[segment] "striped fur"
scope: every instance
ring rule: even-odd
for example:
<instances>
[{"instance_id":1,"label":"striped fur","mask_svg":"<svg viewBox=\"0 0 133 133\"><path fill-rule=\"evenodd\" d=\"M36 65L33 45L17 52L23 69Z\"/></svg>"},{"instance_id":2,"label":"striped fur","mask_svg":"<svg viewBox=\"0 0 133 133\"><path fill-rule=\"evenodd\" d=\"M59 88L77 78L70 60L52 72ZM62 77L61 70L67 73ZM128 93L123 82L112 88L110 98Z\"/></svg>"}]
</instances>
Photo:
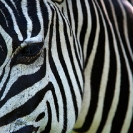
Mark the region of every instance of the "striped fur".
<instances>
[{"instance_id":1,"label":"striped fur","mask_svg":"<svg viewBox=\"0 0 133 133\"><path fill-rule=\"evenodd\" d=\"M0 3L0 86L0 132L5 133L69 133L73 128L73 132L84 133L133 133L133 110L133 40L132 36L133 30L133 6L126 0L1 0Z\"/></svg>"}]
</instances>

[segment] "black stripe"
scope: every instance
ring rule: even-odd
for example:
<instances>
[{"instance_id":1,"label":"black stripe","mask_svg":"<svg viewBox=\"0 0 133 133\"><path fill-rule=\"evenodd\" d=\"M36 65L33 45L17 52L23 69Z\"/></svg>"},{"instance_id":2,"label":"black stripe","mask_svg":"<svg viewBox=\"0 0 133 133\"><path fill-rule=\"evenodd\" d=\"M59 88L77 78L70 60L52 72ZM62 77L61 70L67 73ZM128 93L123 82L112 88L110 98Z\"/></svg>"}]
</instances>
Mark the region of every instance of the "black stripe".
<instances>
[{"instance_id":1,"label":"black stripe","mask_svg":"<svg viewBox=\"0 0 133 133\"><path fill-rule=\"evenodd\" d=\"M130 126L128 133L133 133L133 117L132 115L132 120Z\"/></svg>"},{"instance_id":2,"label":"black stripe","mask_svg":"<svg viewBox=\"0 0 133 133\"><path fill-rule=\"evenodd\" d=\"M132 25L133 23L133 17L129 14L131 14L130 12L126 12L126 10L124 10L124 7L123 8L124 12L127 13L125 17L124 14L123 15L122 10L119 4L119 2L118 4L116 0L113 4L115 3L114 9L115 7L115 13L117 21L118 27L118 31L120 35L120 37L122 41L124 49L126 56L128 59L129 64L132 72L133 72L133 60L132 62L133 56L132 57L130 56L126 41L126 37L124 33L125 31L124 27L127 28L127 32L128 30L133 32L133 30L132 26L130 30L128 26ZM124 22L126 18L128 18L127 23L128 21L130 25L124 25ZM133 45L131 44L129 44L131 48L132 52L133 50ZM127 34L128 39L132 38L133 37L129 37ZM128 35L133 35L133 33L132 33ZM124 6L123 4L122 2L121 5Z\"/></svg>"},{"instance_id":3,"label":"black stripe","mask_svg":"<svg viewBox=\"0 0 133 133\"><path fill-rule=\"evenodd\" d=\"M91 98L89 111L86 119L90 120L88 121L90 122L86 123L88 126L88 128L91 124L93 120L97 106L99 94L100 88L101 79L103 71L104 61L105 61L104 59L106 55L105 54L105 32L104 28L105 28L103 25L103 21L101 17L99 9L97 7L97 11L99 18L100 30L98 43L97 50L93 64L92 68L91 77ZM87 130L87 126L85 129Z\"/></svg>"},{"instance_id":4,"label":"black stripe","mask_svg":"<svg viewBox=\"0 0 133 133\"><path fill-rule=\"evenodd\" d=\"M26 126L22 128L17 131L11 133L32 133L33 131L37 131L37 128L33 127L35 126L30 125L28 126Z\"/></svg>"},{"instance_id":5,"label":"black stripe","mask_svg":"<svg viewBox=\"0 0 133 133\"><path fill-rule=\"evenodd\" d=\"M77 4L76 0L72 0L71 2L72 2L73 16L74 16L73 20L75 25L75 32L77 35L78 23L78 11L77 6L76 2Z\"/></svg>"},{"instance_id":6,"label":"black stripe","mask_svg":"<svg viewBox=\"0 0 133 133\"><path fill-rule=\"evenodd\" d=\"M129 94L130 90L129 89L129 79L128 74L126 68L126 64L122 62L124 62L122 58L122 54L120 57L121 57L121 82L120 91L119 102L117 106L117 110L115 114L115 116L113 120L111 133L118 132L120 132L121 129L124 121L127 110Z\"/></svg>"},{"instance_id":7,"label":"black stripe","mask_svg":"<svg viewBox=\"0 0 133 133\"><path fill-rule=\"evenodd\" d=\"M131 9L125 6L125 8L124 8L126 12L127 23L126 27L128 32L128 37L129 41L130 45L129 43L132 53L131 57L130 55L129 57L128 50L126 50L126 52L128 56L127 55L130 66L130 69L133 74L133 68L132 70L133 66L133 60L132 62L133 56L133 44L132 46L133 42L133 16L131 12Z\"/></svg>"},{"instance_id":8,"label":"black stripe","mask_svg":"<svg viewBox=\"0 0 133 133\"><path fill-rule=\"evenodd\" d=\"M75 37L74 37L74 35L73 36L74 39L73 40L74 51L76 56L76 59L77 59L78 64L81 73L82 72L82 74L83 74L83 68L81 63L83 63L83 61L80 61L82 59L78 56L78 53L76 49L76 45L79 45ZM82 62L80 63L80 62ZM83 75L82 76L83 77Z\"/></svg>"},{"instance_id":9,"label":"black stripe","mask_svg":"<svg viewBox=\"0 0 133 133\"><path fill-rule=\"evenodd\" d=\"M2 72L0 76L0 80L1 82L5 73L5 67L4 67Z\"/></svg>"},{"instance_id":10,"label":"black stripe","mask_svg":"<svg viewBox=\"0 0 133 133\"><path fill-rule=\"evenodd\" d=\"M127 109L128 100L129 94L129 79L126 66L125 61L122 50L120 43L120 41L118 37L114 22L114 20L112 16L112 12L109 11L109 8L107 8L108 10L109 16L111 20L113 26L113 30L114 30L117 43L118 50L120 58L121 66L121 80L120 93L119 102L117 108L117 110L115 116L113 120L112 128L111 132L113 133L114 132L120 132L121 128L122 128L122 124L123 124ZM123 20L123 17L119 3L116 0L115 2L113 1L115 3L113 3L115 10L116 13L115 13L118 23L117 23L120 29L121 28L120 32L124 32L122 30L123 28L122 29L123 24L123 21L120 20ZM108 4L107 2L106 5ZM107 7L109 7L108 5Z\"/></svg>"},{"instance_id":11,"label":"black stripe","mask_svg":"<svg viewBox=\"0 0 133 133\"><path fill-rule=\"evenodd\" d=\"M46 87L39 91L30 99L25 103L19 107L13 110L9 113L5 115L0 118L0 126L3 126L8 124L16 120L17 119L30 114L30 113L34 111L39 104L43 99L44 98L46 93L52 88L48 85L50 85L49 83ZM22 98L23 100L23 97Z\"/></svg>"},{"instance_id":12,"label":"black stripe","mask_svg":"<svg viewBox=\"0 0 133 133\"><path fill-rule=\"evenodd\" d=\"M13 11L17 11L14 13L15 19L16 17L17 24L20 30L24 40L25 39L27 38L27 21L23 13L21 5L22 5L21 2L22 1L14 1L15 5L17 9L13 9ZM18 43L15 38L16 37L12 37L14 42Z\"/></svg>"},{"instance_id":13,"label":"black stripe","mask_svg":"<svg viewBox=\"0 0 133 133\"><path fill-rule=\"evenodd\" d=\"M20 1L17 1L16 4L17 9L15 9L15 8L10 1L6 1L8 6L10 7L13 13L13 17L14 15L17 22L17 26L18 26L20 30L22 35L23 35L23 36L25 40L26 36L27 32L26 34L27 28L27 22L23 14L21 9L21 5ZM1 8L3 7L0 7L1 10L2 8L2 12L4 13L4 16L7 17L2 19L4 20L0 20L0 22L2 26L6 31L13 39L14 42L18 42L19 40L18 41L18 36L15 31L14 28L14 24L13 19L7 8L5 7ZM8 24L8 28L7 25L5 27L6 21ZM2 5L0 2L0 6L3 6L5 5ZM5 24L4 21L5 19L6 19Z\"/></svg>"},{"instance_id":14,"label":"black stripe","mask_svg":"<svg viewBox=\"0 0 133 133\"><path fill-rule=\"evenodd\" d=\"M66 23L64 19L61 20L63 20L63 26L64 32L63 32L65 36L65 38L66 44L65 42L67 49L65 50L67 50L72 67L73 71L73 72L75 76L78 86L81 97L83 96L82 87L84 87L80 85L79 78L78 77L76 68L74 62L74 58L72 54L72 52L71 45L75 45L75 40L74 42L75 38L73 37L74 38L73 43L74 44L70 44L69 37L68 36L68 32L69 32L67 28L67 25L69 27ZM81 74L83 70L81 69L81 65L78 65L78 67L80 68L80 72ZM63 18L63 17L60 11L59 12L62 17ZM78 59L80 58L76 58L76 59L78 63ZM75 48L74 51L76 51ZM58 35L57 36L58 38Z\"/></svg>"},{"instance_id":15,"label":"black stripe","mask_svg":"<svg viewBox=\"0 0 133 133\"><path fill-rule=\"evenodd\" d=\"M33 26L32 29L33 27L32 32L32 33L31 37L35 37L35 36L39 34L37 33L39 33L41 28L39 20L37 14L38 13L37 9L37 5L36 0L32 0L32 2L28 1L27 0L27 4L28 14L32 22ZM40 6L42 6L41 4Z\"/></svg>"},{"instance_id":16,"label":"black stripe","mask_svg":"<svg viewBox=\"0 0 133 133\"><path fill-rule=\"evenodd\" d=\"M101 17L99 9L97 7L97 11L99 18L100 30L98 43L96 55L94 60L92 69L91 78L91 97L90 106L88 110L88 112L83 125L81 128L74 129L74 131L81 132L86 132L88 130L92 123L97 107L99 93L101 78L102 75L105 55L104 56L105 50L105 33L103 23L103 21ZM94 45L93 43L94 39L93 37L95 37L96 33L95 33L95 29L93 26L92 30L94 30L94 31L91 32L91 36L92 36L89 41L89 42L88 46L93 44ZM93 14L92 19L93 24L92 22L92 24L96 25L97 21L95 17L96 17L95 14L92 3L91 3L90 7L93 8L89 10L94 11L93 13L90 14ZM90 50L86 52L90 52L90 53L87 53L88 55L86 56L90 55L90 54L92 51L91 51ZM91 41L93 42L90 43L90 41ZM85 62L88 63L88 62L89 61ZM87 58L89 58L88 56Z\"/></svg>"},{"instance_id":17,"label":"black stripe","mask_svg":"<svg viewBox=\"0 0 133 133\"><path fill-rule=\"evenodd\" d=\"M103 114L102 119L100 123L100 125L98 129L97 133L101 133L103 128L105 125L106 119L107 121L108 113L109 113L113 98L115 89L116 75L116 61L117 63L116 58L116 56L114 46L112 33L108 22L104 13L104 11L103 13L105 22L106 22L107 29L108 35L109 41L108 39L109 43L110 57L109 75L107 83L106 91L105 96L103 110ZM111 11L109 3L107 9ZM103 11L103 9L101 7L100 9Z\"/></svg>"},{"instance_id":18,"label":"black stripe","mask_svg":"<svg viewBox=\"0 0 133 133\"><path fill-rule=\"evenodd\" d=\"M46 126L44 131L40 132L43 133L50 133L52 121L52 112L49 102L46 102L48 110L48 122Z\"/></svg>"},{"instance_id":19,"label":"black stripe","mask_svg":"<svg viewBox=\"0 0 133 133\"><path fill-rule=\"evenodd\" d=\"M88 24L88 18L87 20L88 15L87 8L84 1L82 1L81 4L81 6L83 14L83 24L81 30L80 37L80 41L82 50L83 52L83 45L86 38L85 38L87 30L87 25L88 27L87 22Z\"/></svg>"},{"instance_id":20,"label":"black stripe","mask_svg":"<svg viewBox=\"0 0 133 133\"><path fill-rule=\"evenodd\" d=\"M70 16L72 16L70 15L69 4L68 4L68 1L66 1L67 15L68 15L68 20L71 20L71 17ZM71 21L69 21L69 26L70 26L70 28L72 30L71 25L72 25L72 22ZM70 33L71 33L71 32ZM71 35L71 34L70 34Z\"/></svg>"},{"instance_id":21,"label":"black stripe","mask_svg":"<svg viewBox=\"0 0 133 133\"><path fill-rule=\"evenodd\" d=\"M52 43L53 32L53 28L54 22L53 24L54 20L53 22L54 18L54 14L55 16L54 12L55 12L52 8L52 19L50 27L50 32L49 39L50 37L49 42L49 61L50 67L54 75L59 86L63 102L64 115L64 119L62 120L64 120L62 133L65 133L67 129L67 108L66 104L67 106L66 95L65 94L63 85L60 77L58 73L57 69L55 65L55 63L53 59L51 51Z\"/></svg>"},{"instance_id":22,"label":"black stripe","mask_svg":"<svg viewBox=\"0 0 133 133\"><path fill-rule=\"evenodd\" d=\"M17 35L15 31L13 26L13 22L11 16L9 12L5 6L1 1L0 4L0 8L2 12L2 14L0 11L0 24L3 29L13 38L13 37L17 39L18 41ZM8 26L7 28L7 24L8 22Z\"/></svg>"},{"instance_id":23,"label":"black stripe","mask_svg":"<svg viewBox=\"0 0 133 133\"><path fill-rule=\"evenodd\" d=\"M70 28L70 35L73 36L74 40L73 38L73 43L75 52L76 58L78 62L78 66L80 67L80 71L84 70L83 69L81 65L80 60L81 59L78 55L78 53L79 49L77 52L76 47L76 45L79 45L75 37L74 36L75 32L74 34L72 30L71 23L71 21L69 21L70 24L68 24ZM71 20L70 17L69 7L68 9L69 5L67 1L66 0L67 7L67 11L69 20Z\"/></svg>"},{"instance_id":24,"label":"black stripe","mask_svg":"<svg viewBox=\"0 0 133 133\"><path fill-rule=\"evenodd\" d=\"M1 99L2 96L5 90L7 84L10 78L11 71L10 69L6 80L3 84L2 89L1 87L0 98ZM3 104L0 100L0 107L3 105ZM1 74L4 76L5 73ZM3 69L5 70L5 68ZM5 72L6 72L7 71L5 71ZM3 78L3 77L2 76L2 78ZM1 105L1 103L2 103L2 104Z\"/></svg>"},{"instance_id":25,"label":"black stripe","mask_svg":"<svg viewBox=\"0 0 133 133\"><path fill-rule=\"evenodd\" d=\"M84 65L84 67L86 67L88 63L88 60L90 56L93 46L95 38L96 32L96 27L97 23L96 18L96 14L94 9L93 4L90 0L89 3L90 7L90 11L91 13L89 14L93 15L91 17L92 21L92 25L90 34L87 48L87 54L86 59Z\"/></svg>"},{"instance_id":26,"label":"black stripe","mask_svg":"<svg viewBox=\"0 0 133 133\"><path fill-rule=\"evenodd\" d=\"M0 59L0 66L3 64L7 56L7 48L6 43L4 39L0 33L0 57L3 57L1 58ZM1 81L1 80L0 79L0 81Z\"/></svg>"},{"instance_id":27,"label":"black stripe","mask_svg":"<svg viewBox=\"0 0 133 133\"><path fill-rule=\"evenodd\" d=\"M0 107L2 107L5 103L9 99L14 96L23 91L24 89L29 87L33 85L39 81L44 77L45 77L46 71L46 52L44 49L44 60L43 64L37 72L33 74L27 75L23 75L17 79L18 80L14 82L16 83L12 83L14 84L10 87L10 89L5 98L1 101L0 102ZM5 90L6 86L8 82L11 77L10 76L11 72L10 72L6 81L4 85L1 89L2 89L0 95L1 98Z\"/></svg>"},{"instance_id":28,"label":"black stripe","mask_svg":"<svg viewBox=\"0 0 133 133\"><path fill-rule=\"evenodd\" d=\"M42 15L43 19L44 27L43 26L44 30L44 39L46 35L47 34L48 26L48 21L49 23L48 17L48 13L46 5L45 5L43 0L40 0L40 3Z\"/></svg>"},{"instance_id":29,"label":"black stripe","mask_svg":"<svg viewBox=\"0 0 133 133\"><path fill-rule=\"evenodd\" d=\"M59 49L57 49L60 62L65 73L66 77L66 78L70 87L70 90L72 95L73 103L74 104L76 119L78 115L78 110L76 97L75 94L71 80L69 75L67 66L66 65L65 61L63 57L63 53L62 50L61 45L68 45L65 43L66 44L61 44L60 39L61 41L60 37L60 33L61 34L58 29L59 29L59 20L58 22L59 19L57 15L56 22L56 40L57 48ZM66 38L65 39L66 41Z\"/></svg>"},{"instance_id":30,"label":"black stripe","mask_svg":"<svg viewBox=\"0 0 133 133\"><path fill-rule=\"evenodd\" d=\"M75 35L76 38L77 36L78 22L79 22L78 13L78 8L76 2L77 4L76 0L72 0L72 4L73 14L73 19L75 26L75 31L73 31ZM81 55L82 50L81 52L80 48L81 47L78 41L77 42L77 51L79 52L80 58L81 60L82 53Z\"/></svg>"}]
</instances>

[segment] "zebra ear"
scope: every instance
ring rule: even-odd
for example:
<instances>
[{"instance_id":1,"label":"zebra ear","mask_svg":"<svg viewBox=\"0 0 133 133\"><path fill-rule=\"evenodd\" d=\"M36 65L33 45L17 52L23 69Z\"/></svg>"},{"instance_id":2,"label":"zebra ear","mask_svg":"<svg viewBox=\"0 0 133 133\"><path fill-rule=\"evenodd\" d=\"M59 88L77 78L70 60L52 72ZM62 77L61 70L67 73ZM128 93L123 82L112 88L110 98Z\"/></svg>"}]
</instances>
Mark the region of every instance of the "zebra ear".
<instances>
[{"instance_id":1,"label":"zebra ear","mask_svg":"<svg viewBox=\"0 0 133 133\"><path fill-rule=\"evenodd\" d=\"M65 0L52 0L54 2L61 3Z\"/></svg>"}]
</instances>

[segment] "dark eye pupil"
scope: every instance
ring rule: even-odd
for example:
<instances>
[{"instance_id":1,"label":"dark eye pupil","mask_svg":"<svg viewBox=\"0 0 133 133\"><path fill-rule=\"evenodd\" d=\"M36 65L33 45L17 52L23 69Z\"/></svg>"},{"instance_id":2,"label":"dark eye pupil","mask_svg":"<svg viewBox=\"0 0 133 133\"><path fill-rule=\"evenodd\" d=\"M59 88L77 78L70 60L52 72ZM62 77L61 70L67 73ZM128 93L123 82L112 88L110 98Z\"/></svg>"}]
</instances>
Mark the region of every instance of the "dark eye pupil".
<instances>
[{"instance_id":1,"label":"dark eye pupil","mask_svg":"<svg viewBox=\"0 0 133 133\"><path fill-rule=\"evenodd\" d=\"M23 64L29 64L33 62L40 56L44 43L45 42L41 42L39 43L34 43L27 46L20 50L16 57L16 62L14 63L18 64L20 63Z\"/></svg>"},{"instance_id":2,"label":"dark eye pupil","mask_svg":"<svg viewBox=\"0 0 133 133\"><path fill-rule=\"evenodd\" d=\"M33 44L22 49L21 51L21 55L24 56L30 56L28 57L33 56L34 56L40 51L43 46L43 43L36 43L38 44Z\"/></svg>"},{"instance_id":3,"label":"dark eye pupil","mask_svg":"<svg viewBox=\"0 0 133 133\"><path fill-rule=\"evenodd\" d=\"M32 56L38 52L39 48L36 46L27 46L29 47L25 47L21 52L22 55L25 56Z\"/></svg>"}]
</instances>

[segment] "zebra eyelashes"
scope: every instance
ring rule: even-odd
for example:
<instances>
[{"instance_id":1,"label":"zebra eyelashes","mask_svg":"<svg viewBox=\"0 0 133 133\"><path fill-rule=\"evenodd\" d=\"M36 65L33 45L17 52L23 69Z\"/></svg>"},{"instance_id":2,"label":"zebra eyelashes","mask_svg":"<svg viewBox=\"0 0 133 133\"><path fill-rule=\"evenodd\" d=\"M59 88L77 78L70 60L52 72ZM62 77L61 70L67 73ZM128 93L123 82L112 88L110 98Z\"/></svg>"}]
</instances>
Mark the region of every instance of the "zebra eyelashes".
<instances>
[{"instance_id":1,"label":"zebra eyelashes","mask_svg":"<svg viewBox=\"0 0 133 133\"><path fill-rule=\"evenodd\" d=\"M65 0L51 0L54 2L60 3L59 4L63 2Z\"/></svg>"},{"instance_id":2,"label":"zebra eyelashes","mask_svg":"<svg viewBox=\"0 0 133 133\"><path fill-rule=\"evenodd\" d=\"M43 42L38 42L40 43L35 43L34 45L34 43L30 45L25 46L27 47L21 48L20 49L17 53L16 56L16 63L19 64L17 63L24 64L29 64L33 62L38 58L41 53L41 51L43 47Z\"/></svg>"}]
</instances>

